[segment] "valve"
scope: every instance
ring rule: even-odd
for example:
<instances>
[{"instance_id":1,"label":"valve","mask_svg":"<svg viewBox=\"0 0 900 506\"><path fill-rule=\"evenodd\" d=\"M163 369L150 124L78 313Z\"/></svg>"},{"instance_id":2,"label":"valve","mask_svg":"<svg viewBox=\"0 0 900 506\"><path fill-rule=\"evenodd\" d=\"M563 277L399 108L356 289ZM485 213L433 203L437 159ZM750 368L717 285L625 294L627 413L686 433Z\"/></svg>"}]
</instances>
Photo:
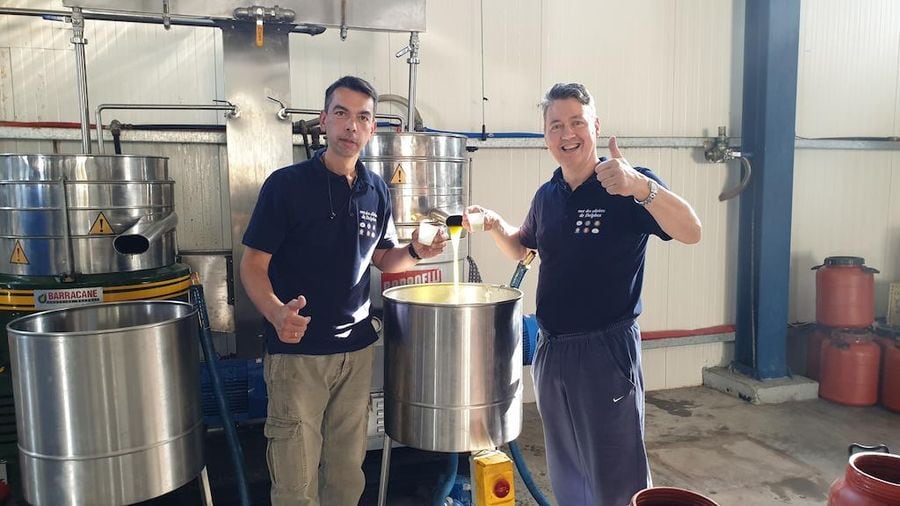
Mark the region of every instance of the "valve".
<instances>
[{"instance_id":1,"label":"valve","mask_svg":"<svg viewBox=\"0 0 900 506\"><path fill-rule=\"evenodd\" d=\"M256 32L255 43L257 47L263 47L264 43L264 22L289 23L295 19L296 15L295 11L277 6L269 7L254 5L249 7L239 7L234 10L234 18L243 21L253 21L256 25Z\"/></svg>"},{"instance_id":2,"label":"valve","mask_svg":"<svg viewBox=\"0 0 900 506\"><path fill-rule=\"evenodd\" d=\"M732 160L738 160L741 162L742 174L740 182L733 188L724 191L717 197L721 202L732 198L740 194L746 187L749 183L752 171L750 162L747 156L738 149L732 149L729 145L729 140L727 136L725 126L718 126L718 136L706 142L704 154L706 160L712 163L723 163Z\"/></svg>"}]
</instances>

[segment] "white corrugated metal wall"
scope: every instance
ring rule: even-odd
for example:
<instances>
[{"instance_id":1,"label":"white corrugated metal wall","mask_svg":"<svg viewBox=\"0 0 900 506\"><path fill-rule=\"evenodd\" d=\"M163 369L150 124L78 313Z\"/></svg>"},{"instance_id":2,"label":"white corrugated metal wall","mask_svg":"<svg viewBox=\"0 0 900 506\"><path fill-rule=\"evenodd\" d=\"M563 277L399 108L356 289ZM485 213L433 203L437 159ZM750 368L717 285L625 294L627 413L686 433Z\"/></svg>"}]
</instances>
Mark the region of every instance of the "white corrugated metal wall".
<instances>
[{"instance_id":1,"label":"white corrugated metal wall","mask_svg":"<svg viewBox=\"0 0 900 506\"><path fill-rule=\"evenodd\" d=\"M481 131L483 78L485 121L489 132L541 131L538 103L544 90L555 81L583 81L596 95L603 133L624 136L713 136L718 125L727 125L730 135L740 135L742 79L743 1L665 0L630 2L587 0L430 0L427 5L428 31L422 35L417 104L428 127L446 130ZM806 0L802 4L797 133L802 137L900 136L900 3L893 1ZM884 312L888 282L900 276L900 266L891 260L900 252L900 211L891 169L900 167L900 151L798 150L796 154L791 275L791 320L814 319L814 275L808 268L832 254L857 254L882 271L878 278L878 313ZM630 162L651 167L693 204L704 225L704 241L693 247L653 240L648 257L642 327L647 330L703 327L734 322L738 202L719 203L717 193L736 182L737 166L707 165L698 149L625 149ZM92 106L112 102L166 102L205 103L222 96L221 36L218 30L87 21L88 72ZM0 16L0 118L19 121L77 121L68 26L35 18ZM408 34L354 32L342 43L334 29L316 37L291 35L292 107L320 107L324 87L342 74L357 74L371 80L382 93L407 94L407 64L392 54L407 44ZM216 192L225 186L220 147L131 145L128 152L172 155L172 169L178 181L179 208L194 211L178 225L181 248L225 248L231 241L221 216L227 207ZM490 149L473 154L473 200L501 212L511 222L521 221L535 188L548 178L555 165L545 150ZM709 355L708 363L721 361L724 347L719 344L647 357L648 366L672 372L648 381L650 388L695 383L700 373L678 379L680 354ZM515 267L496 251L488 238L475 236L472 250L488 282L506 282ZM118 112L108 117L136 123L216 122L214 113ZM49 143L0 141L0 150L46 152ZM532 312L535 274L526 278L526 310ZM61 7L45 0L28 6Z\"/></svg>"}]
</instances>

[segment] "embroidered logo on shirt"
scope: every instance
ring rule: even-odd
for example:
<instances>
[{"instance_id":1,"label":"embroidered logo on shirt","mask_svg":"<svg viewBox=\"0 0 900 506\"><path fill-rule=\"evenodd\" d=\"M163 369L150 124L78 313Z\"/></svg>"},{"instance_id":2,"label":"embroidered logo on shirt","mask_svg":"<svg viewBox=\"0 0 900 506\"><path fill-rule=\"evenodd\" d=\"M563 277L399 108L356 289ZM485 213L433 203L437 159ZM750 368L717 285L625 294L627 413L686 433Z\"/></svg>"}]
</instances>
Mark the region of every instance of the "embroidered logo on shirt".
<instances>
[{"instance_id":1,"label":"embroidered logo on shirt","mask_svg":"<svg viewBox=\"0 0 900 506\"><path fill-rule=\"evenodd\" d=\"M377 236L376 229L377 231L377 214L373 212L364 210L359 210L359 216L360 220L359 225L359 235L367 237L374 238Z\"/></svg>"},{"instance_id":2,"label":"embroidered logo on shirt","mask_svg":"<svg viewBox=\"0 0 900 506\"><path fill-rule=\"evenodd\" d=\"M574 232L576 234L599 234L602 218L606 211L607 210L600 208L602 209L579 209L577 212L577 218L574 225L575 225Z\"/></svg>"}]
</instances>

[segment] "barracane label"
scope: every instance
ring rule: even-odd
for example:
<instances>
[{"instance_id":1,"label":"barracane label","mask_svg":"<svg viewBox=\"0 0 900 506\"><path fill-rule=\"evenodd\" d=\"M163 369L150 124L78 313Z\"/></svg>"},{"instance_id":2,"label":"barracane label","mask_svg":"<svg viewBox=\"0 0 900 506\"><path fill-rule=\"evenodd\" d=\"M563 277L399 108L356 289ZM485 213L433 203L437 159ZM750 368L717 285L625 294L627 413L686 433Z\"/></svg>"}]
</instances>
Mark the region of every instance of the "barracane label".
<instances>
[{"instance_id":1,"label":"barracane label","mask_svg":"<svg viewBox=\"0 0 900 506\"><path fill-rule=\"evenodd\" d=\"M413 284L430 283L434 283L441 282L442 278L440 269L435 268L433 269L414 271L409 271L397 273L382 273L381 286L382 284L382 291L388 288Z\"/></svg>"},{"instance_id":2,"label":"barracane label","mask_svg":"<svg viewBox=\"0 0 900 506\"><path fill-rule=\"evenodd\" d=\"M103 301L103 287L86 287L84 288L58 289L48 290L34 290L35 309L41 309L58 308L82 305L101 302Z\"/></svg>"}]
</instances>

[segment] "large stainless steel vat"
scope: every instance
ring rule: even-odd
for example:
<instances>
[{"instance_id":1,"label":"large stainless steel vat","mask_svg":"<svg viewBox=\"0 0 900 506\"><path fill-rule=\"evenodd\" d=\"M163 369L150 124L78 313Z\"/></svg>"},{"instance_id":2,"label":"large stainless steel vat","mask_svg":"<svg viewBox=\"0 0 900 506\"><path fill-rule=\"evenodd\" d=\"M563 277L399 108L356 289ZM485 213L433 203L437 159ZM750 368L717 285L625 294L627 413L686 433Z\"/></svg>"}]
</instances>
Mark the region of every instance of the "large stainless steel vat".
<instances>
[{"instance_id":1,"label":"large stainless steel vat","mask_svg":"<svg viewBox=\"0 0 900 506\"><path fill-rule=\"evenodd\" d=\"M176 489L198 475L203 466L203 431L199 395L199 361L196 312L190 304L173 301L142 301L92 305L37 313L9 322L8 330L24 496L29 503L39 505L130 504L155 497Z\"/></svg>"},{"instance_id":2,"label":"large stainless steel vat","mask_svg":"<svg viewBox=\"0 0 900 506\"><path fill-rule=\"evenodd\" d=\"M376 132L359 157L367 168L381 176L388 185L392 201L393 216L401 242L408 242L420 220L430 220L433 215L461 214L469 201L469 168L466 158L466 139L463 135L410 132ZM449 245L441 255L421 262L408 273L384 274L373 267L371 273L371 297L373 308L381 308L381 294L385 289L395 286L415 283L453 281L454 257ZM460 240L457 268L461 277L464 273L464 260L468 252L468 238L463 236Z\"/></svg>"},{"instance_id":3,"label":"large stainless steel vat","mask_svg":"<svg viewBox=\"0 0 900 506\"><path fill-rule=\"evenodd\" d=\"M0 154L0 273L31 276L53 276L72 273L93 274L151 269L175 264L174 182L168 178L167 158L119 155L44 155ZM115 244L117 237L138 250L117 251ZM144 244L132 240L137 237L149 238Z\"/></svg>"},{"instance_id":4,"label":"large stainless steel vat","mask_svg":"<svg viewBox=\"0 0 900 506\"><path fill-rule=\"evenodd\" d=\"M384 292L385 380L385 428L391 438L406 445L426 450L446 452L465 452L494 448L516 438L521 431L522 413L522 293L517 289L481 284L460 284L458 290L450 283L394 287Z\"/></svg>"}]
</instances>

